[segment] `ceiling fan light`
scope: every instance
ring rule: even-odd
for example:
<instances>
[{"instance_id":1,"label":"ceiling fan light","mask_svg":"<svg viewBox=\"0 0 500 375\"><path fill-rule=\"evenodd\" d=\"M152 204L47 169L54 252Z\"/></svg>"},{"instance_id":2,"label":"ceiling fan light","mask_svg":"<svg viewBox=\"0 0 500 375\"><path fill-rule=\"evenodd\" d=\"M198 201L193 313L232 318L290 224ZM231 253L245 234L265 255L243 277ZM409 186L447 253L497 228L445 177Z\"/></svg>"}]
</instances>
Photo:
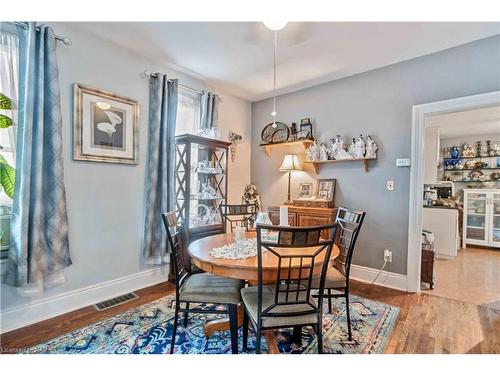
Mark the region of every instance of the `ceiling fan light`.
<instances>
[{"instance_id":1,"label":"ceiling fan light","mask_svg":"<svg viewBox=\"0 0 500 375\"><path fill-rule=\"evenodd\" d=\"M269 29L273 31L277 31L282 29L286 26L288 22L287 21L283 21L275 20L273 21L264 21L263 24Z\"/></svg>"}]
</instances>

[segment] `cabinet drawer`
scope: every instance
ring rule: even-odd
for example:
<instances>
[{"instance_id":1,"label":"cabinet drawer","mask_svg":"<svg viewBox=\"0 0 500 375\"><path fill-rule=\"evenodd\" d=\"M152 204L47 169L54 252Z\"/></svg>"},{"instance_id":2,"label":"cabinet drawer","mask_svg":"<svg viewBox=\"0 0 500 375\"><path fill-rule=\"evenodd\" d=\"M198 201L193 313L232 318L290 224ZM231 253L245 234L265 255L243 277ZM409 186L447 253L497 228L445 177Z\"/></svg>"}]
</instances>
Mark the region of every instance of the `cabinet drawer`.
<instances>
[{"instance_id":1,"label":"cabinet drawer","mask_svg":"<svg viewBox=\"0 0 500 375\"><path fill-rule=\"evenodd\" d=\"M298 226L316 226L329 224L331 222L331 218L328 216L315 216L304 214L299 214L298 217Z\"/></svg>"}]
</instances>

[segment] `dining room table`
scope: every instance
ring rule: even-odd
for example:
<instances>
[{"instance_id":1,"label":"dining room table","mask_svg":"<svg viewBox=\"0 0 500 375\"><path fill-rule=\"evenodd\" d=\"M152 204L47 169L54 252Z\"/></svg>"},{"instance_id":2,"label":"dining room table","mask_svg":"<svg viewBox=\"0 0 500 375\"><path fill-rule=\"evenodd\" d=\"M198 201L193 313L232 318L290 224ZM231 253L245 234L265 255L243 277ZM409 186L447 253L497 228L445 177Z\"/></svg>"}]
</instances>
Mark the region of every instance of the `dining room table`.
<instances>
[{"instance_id":1,"label":"dining room table","mask_svg":"<svg viewBox=\"0 0 500 375\"><path fill-rule=\"evenodd\" d=\"M215 257L211 255L214 249L235 243L235 236L230 233L224 233L210 236L195 240L188 246L188 252L191 257L192 264L204 271L215 275L248 281L248 285L257 285L258 281L258 261L257 256L251 256L244 259L230 259ZM279 270L277 257L268 251L263 251L262 256L262 278L264 283L272 283L276 281L278 277ZM222 331L229 330L229 322L228 318L224 318L205 322L204 333L207 338L217 331ZM263 332L267 345L269 354L279 354L278 346L273 332L268 329ZM319 255L314 263L320 267L313 267L315 273L319 274L322 271L320 266L323 262L324 258ZM241 326L243 322L243 303L238 304L238 326ZM337 245L333 245L329 264L339 255L340 251ZM252 239L256 237L256 231L247 231L245 234L246 239ZM290 267L292 273L294 267L299 268L299 266L292 264ZM294 248L294 251L300 251L300 248ZM282 265L281 272L285 271Z\"/></svg>"}]
</instances>

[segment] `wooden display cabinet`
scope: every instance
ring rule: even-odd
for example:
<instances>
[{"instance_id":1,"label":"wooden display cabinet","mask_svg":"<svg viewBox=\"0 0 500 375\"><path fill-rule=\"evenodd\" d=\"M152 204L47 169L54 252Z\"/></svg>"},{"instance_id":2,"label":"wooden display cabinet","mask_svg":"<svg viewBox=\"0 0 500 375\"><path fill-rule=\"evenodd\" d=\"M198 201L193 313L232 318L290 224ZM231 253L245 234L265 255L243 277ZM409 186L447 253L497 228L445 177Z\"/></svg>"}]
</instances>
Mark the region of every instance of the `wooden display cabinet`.
<instances>
[{"instance_id":1,"label":"wooden display cabinet","mask_svg":"<svg viewBox=\"0 0 500 375\"><path fill-rule=\"evenodd\" d=\"M316 226L330 224L335 222L337 213L337 208L326 208L308 207L304 207L289 205L288 208L288 222L290 226L297 226L301 227L308 226ZM269 206L269 216L274 226L275 225L279 225L279 210L280 206Z\"/></svg>"}]
</instances>

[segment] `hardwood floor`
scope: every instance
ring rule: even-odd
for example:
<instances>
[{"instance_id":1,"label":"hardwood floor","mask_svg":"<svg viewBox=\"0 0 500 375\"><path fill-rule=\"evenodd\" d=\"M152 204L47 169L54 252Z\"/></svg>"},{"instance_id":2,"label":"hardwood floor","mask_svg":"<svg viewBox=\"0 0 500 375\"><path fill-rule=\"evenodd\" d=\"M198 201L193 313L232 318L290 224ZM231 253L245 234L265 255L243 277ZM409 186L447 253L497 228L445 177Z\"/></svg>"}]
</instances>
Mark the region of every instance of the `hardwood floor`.
<instances>
[{"instance_id":1,"label":"hardwood floor","mask_svg":"<svg viewBox=\"0 0 500 375\"><path fill-rule=\"evenodd\" d=\"M425 292L435 296L443 297L474 304L487 305L491 307L500 308L500 249L481 248L473 247L468 247L459 250L457 255L453 260L443 259L436 259L435 264L435 271L436 275L435 286L433 290L425 290Z\"/></svg>"},{"instance_id":2,"label":"hardwood floor","mask_svg":"<svg viewBox=\"0 0 500 375\"><path fill-rule=\"evenodd\" d=\"M367 298L387 303L400 308L400 314L386 350L387 353L500 353L500 309L436 296L426 293L412 294L382 287L351 281L352 293ZM169 283L163 283L137 291L140 298L130 302L105 311L99 312L92 307L88 307L13 331L0 335L1 352L7 352L13 348L24 348L40 343L73 330L160 298L174 290L174 286Z\"/></svg>"}]
</instances>

